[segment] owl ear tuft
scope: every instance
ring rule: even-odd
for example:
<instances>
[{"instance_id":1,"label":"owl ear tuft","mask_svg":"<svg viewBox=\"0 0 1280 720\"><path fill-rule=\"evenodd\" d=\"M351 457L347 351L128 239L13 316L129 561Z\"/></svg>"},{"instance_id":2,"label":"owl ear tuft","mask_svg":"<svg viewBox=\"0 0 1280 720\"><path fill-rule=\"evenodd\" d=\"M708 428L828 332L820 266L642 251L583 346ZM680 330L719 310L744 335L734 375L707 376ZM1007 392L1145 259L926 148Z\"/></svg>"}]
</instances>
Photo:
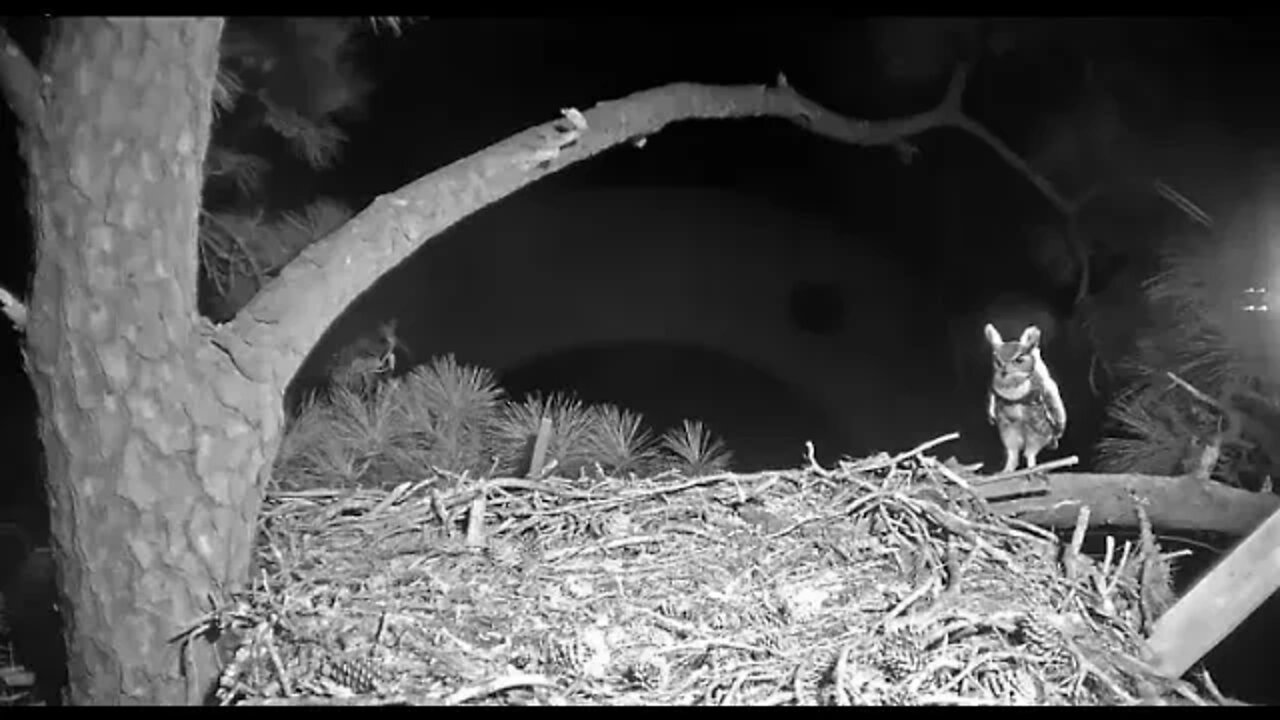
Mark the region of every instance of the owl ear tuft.
<instances>
[{"instance_id":1,"label":"owl ear tuft","mask_svg":"<svg viewBox=\"0 0 1280 720\"><path fill-rule=\"evenodd\" d=\"M1003 340L998 330L990 322L984 326L984 335L993 348L997 348L1003 345Z\"/></svg>"},{"instance_id":2,"label":"owl ear tuft","mask_svg":"<svg viewBox=\"0 0 1280 720\"><path fill-rule=\"evenodd\" d=\"M1024 330L1020 338L1020 343L1028 350L1034 349L1039 345L1041 337L1041 332L1037 326L1031 325Z\"/></svg>"}]
</instances>

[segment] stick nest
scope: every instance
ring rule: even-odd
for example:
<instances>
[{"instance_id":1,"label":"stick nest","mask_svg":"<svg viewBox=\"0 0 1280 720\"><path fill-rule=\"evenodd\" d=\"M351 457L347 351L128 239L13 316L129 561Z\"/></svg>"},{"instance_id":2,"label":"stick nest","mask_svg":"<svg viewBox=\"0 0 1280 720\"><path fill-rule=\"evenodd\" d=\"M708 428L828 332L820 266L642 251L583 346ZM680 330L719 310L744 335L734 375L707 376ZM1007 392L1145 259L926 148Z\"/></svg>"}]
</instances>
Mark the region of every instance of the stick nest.
<instances>
[{"instance_id":1,"label":"stick nest","mask_svg":"<svg viewBox=\"0 0 1280 720\"><path fill-rule=\"evenodd\" d=\"M1142 584L1160 558L1126 551L1120 560L1066 562L1056 535L993 513L970 488L975 478L916 451L820 467L811 459L804 469L685 478L673 472L647 479L584 474L579 479L476 479L445 473L390 489L280 491L268 496L262 515L253 587L223 604L196 629L215 639L224 667L216 697L224 704L756 705L1209 704L1189 682L1162 678L1143 663L1141 633L1151 589Z\"/></svg>"}]
</instances>

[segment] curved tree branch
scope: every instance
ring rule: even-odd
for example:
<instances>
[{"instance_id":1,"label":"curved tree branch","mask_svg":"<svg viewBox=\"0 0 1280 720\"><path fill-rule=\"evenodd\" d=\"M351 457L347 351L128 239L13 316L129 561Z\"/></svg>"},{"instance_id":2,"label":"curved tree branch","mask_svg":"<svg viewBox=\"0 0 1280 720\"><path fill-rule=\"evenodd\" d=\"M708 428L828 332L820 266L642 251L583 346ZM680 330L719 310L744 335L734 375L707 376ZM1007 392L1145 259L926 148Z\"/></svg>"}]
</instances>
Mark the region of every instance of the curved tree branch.
<instances>
[{"instance_id":1,"label":"curved tree branch","mask_svg":"<svg viewBox=\"0 0 1280 720\"><path fill-rule=\"evenodd\" d=\"M950 124L972 135L992 148L1004 161L1021 174L1063 215L1069 217L1073 216L1076 210L1076 204L1064 197L1050 181L1031 167L1027 162L993 134L984 126L965 115L960 114L953 118Z\"/></svg>"},{"instance_id":2,"label":"curved tree branch","mask_svg":"<svg viewBox=\"0 0 1280 720\"><path fill-rule=\"evenodd\" d=\"M809 132L847 144L868 146L885 145L901 145L905 139L940 127L957 126L963 118L962 101L967 78L967 68L961 65L953 74L944 98L934 109L918 114L901 118L878 121L847 117L830 110L816 102L802 96L787 85L784 77L779 76L778 88L767 90L777 98L762 115L772 115L788 119Z\"/></svg>"},{"instance_id":3,"label":"curved tree branch","mask_svg":"<svg viewBox=\"0 0 1280 720\"><path fill-rule=\"evenodd\" d=\"M40 91L41 83L39 73L17 44L1 26L0 29L0 88L6 101L22 125L29 128L35 126L43 112L43 101Z\"/></svg>"},{"instance_id":4,"label":"curved tree branch","mask_svg":"<svg viewBox=\"0 0 1280 720\"><path fill-rule=\"evenodd\" d=\"M1078 231L1078 210L1090 196L1087 192L1081 199L1069 200L1043 175L1032 168L1030 164L981 124L961 112L957 112L951 119L951 125L968 133L986 144L1009 165L1029 181L1064 217L1067 223L1067 239L1080 269L1074 301L1077 306L1087 295L1090 282L1089 251Z\"/></svg>"},{"instance_id":5,"label":"curved tree branch","mask_svg":"<svg viewBox=\"0 0 1280 720\"><path fill-rule=\"evenodd\" d=\"M255 379L283 389L322 334L352 300L429 240L469 215L539 179L624 142L640 140L674 122L685 120L772 117L787 119L810 132L851 145L905 147L905 139L935 128L955 127L981 138L1042 191L1060 209L1070 207L1052 185L961 109L967 68L958 67L941 102L931 110L907 117L874 121L843 116L795 92L780 76L778 85L712 86L688 83L671 84L602 103L583 113L566 109L564 118L529 129L431 173L398 190L378 198L343 227L304 250L231 321L219 327L210 340L231 355L243 372Z\"/></svg>"}]
</instances>

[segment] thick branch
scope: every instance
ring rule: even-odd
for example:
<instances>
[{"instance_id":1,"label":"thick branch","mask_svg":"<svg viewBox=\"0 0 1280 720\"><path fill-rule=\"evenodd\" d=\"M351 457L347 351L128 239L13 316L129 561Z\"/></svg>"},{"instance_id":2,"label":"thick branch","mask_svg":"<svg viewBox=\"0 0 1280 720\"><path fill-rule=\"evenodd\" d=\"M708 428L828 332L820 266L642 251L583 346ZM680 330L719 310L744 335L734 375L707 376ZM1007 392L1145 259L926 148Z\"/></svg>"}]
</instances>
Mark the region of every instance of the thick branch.
<instances>
[{"instance_id":1,"label":"thick branch","mask_svg":"<svg viewBox=\"0 0 1280 720\"><path fill-rule=\"evenodd\" d=\"M42 113L42 100L40 92L40 78L39 73L17 44L0 26L0 91L4 93L5 100L23 126L29 128L34 127Z\"/></svg>"},{"instance_id":2,"label":"thick branch","mask_svg":"<svg viewBox=\"0 0 1280 720\"><path fill-rule=\"evenodd\" d=\"M673 84L602 103L584 113L586 128L576 128L570 117L532 128L429 174L392 194L381 196L349 223L301 253L229 323L221 327L213 341L232 354L240 368L254 378L283 388L327 327L359 294L429 240L475 211L514 192L536 180L621 143L654 134L671 123L684 120L771 117L786 118L811 131L848 143L868 146L900 143L904 137L949 124L958 114L962 74L945 100L936 109L911 117L874 122L844 118L784 87Z\"/></svg>"},{"instance_id":3,"label":"thick branch","mask_svg":"<svg viewBox=\"0 0 1280 720\"><path fill-rule=\"evenodd\" d=\"M1080 507L1088 504L1091 512L1090 526L1137 527L1137 508L1140 503L1156 527L1169 530L1190 530L1220 532L1238 536L1247 535L1280 506L1280 498L1272 494L1248 492L1213 482L1200 482L1192 478L1128 474L1056 473L1049 475L1048 494L992 503L992 509L1046 527L1069 529L1074 526ZM995 490L983 485L983 495Z\"/></svg>"},{"instance_id":4,"label":"thick branch","mask_svg":"<svg viewBox=\"0 0 1280 720\"><path fill-rule=\"evenodd\" d=\"M302 252L212 339L234 357L240 369L255 379L283 388L324 331L358 294L428 241L472 213L545 176L626 141L643 138L681 120L774 117L788 119L808 131L849 144L866 146L891 145L903 148L904 139L935 128L956 127L976 135L1030 179L1059 209L1069 207L1053 187L989 132L965 116L961 108L966 75L963 66L954 74L944 99L932 110L908 117L876 121L844 117L793 91L781 77L778 86L710 86L684 83L668 85L599 104L580 116L571 110L564 118L532 128L429 174L391 194L380 197L345 226Z\"/></svg>"}]
</instances>

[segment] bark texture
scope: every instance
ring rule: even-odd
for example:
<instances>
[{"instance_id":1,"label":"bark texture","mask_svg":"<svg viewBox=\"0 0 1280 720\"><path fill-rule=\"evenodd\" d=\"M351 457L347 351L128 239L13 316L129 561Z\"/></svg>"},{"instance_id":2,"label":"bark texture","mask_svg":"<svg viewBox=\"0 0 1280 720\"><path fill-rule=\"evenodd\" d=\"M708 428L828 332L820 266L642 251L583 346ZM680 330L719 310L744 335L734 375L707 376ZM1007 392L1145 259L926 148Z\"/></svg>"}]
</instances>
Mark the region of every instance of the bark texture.
<instances>
[{"instance_id":1,"label":"bark texture","mask_svg":"<svg viewBox=\"0 0 1280 720\"><path fill-rule=\"evenodd\" d=\"M28 369L38 396L47 461L53 543L68 656L68 701L77 704L176 703L198 701L216 679L211 647L197 642L185 653L171 640L209 610L209 601L247 578L253 525L260 500L259 472L273 451L281 414L279 396L241 376L230 359L207 340L211 333L196 313L197 227L221 19L85 19L58 21L42 62L44 98L25 139L31 174L30 197L37 250L27 342Z\"/></svg>"}]
</instances>

